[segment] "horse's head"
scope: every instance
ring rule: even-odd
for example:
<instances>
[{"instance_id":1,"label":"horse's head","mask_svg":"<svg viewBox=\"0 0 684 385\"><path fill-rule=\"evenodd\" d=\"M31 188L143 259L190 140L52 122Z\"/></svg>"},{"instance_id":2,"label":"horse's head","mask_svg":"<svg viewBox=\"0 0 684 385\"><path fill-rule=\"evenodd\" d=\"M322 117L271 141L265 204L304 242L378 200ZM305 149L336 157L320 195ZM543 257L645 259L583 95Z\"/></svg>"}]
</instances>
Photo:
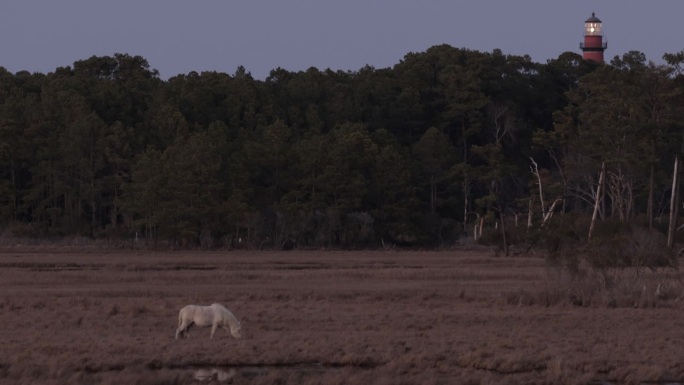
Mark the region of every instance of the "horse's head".
<instances>
[{"instance_id":1,"label":"horse's head","mask_svg":"<svg viewBox=\"0 0 684 385\"><path fill-rule=\"evenodd\" d=\"M230 327L230 332L233 337L238 339L241 338L242 338L241 329L241 324L238 320L238 322Z\"/></svg>"}]
</instances>

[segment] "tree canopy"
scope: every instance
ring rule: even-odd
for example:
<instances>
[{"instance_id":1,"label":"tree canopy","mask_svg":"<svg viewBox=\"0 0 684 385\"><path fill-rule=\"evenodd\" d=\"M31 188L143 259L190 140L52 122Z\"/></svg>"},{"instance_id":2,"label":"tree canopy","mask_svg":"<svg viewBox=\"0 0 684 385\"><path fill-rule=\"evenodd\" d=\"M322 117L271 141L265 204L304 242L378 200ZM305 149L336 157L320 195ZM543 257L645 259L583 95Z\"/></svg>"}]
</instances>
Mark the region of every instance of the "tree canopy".
<instances>
[{"instance_id":1,"label":"tree canopy","mask_svg":"<svg viewBox=\"0 0 684 385\"><path fill-rule=\"evenodd\" d=\"M293 72L277 68L264 80L255 80L243 66L233 73L193 72L163 80L143 57L120 54L81 60L47 74L0 71L0 228L20 236L81 236L170 242L178 246L309 247L372 247L386 242L431 247L450 244L464 236L479 217L494 224L500 217L528 213L533 223L542 223L552 201L559 200L556 211L588 216L593 209L602 162L606 164L606 196L600 216L624 222L642 221L653 228L655 220L668 213L673 158L680 156L684 145L684 80L682 52L665 55L666 64L653 64L641 52L630 52L603 65L567 51L548 63L535 63L527 56L504 55L501 51L482 52L441 45L407 55L393 67L380 69L367 66L356 71L309 70Z\"/></svg>"}]
</instances>

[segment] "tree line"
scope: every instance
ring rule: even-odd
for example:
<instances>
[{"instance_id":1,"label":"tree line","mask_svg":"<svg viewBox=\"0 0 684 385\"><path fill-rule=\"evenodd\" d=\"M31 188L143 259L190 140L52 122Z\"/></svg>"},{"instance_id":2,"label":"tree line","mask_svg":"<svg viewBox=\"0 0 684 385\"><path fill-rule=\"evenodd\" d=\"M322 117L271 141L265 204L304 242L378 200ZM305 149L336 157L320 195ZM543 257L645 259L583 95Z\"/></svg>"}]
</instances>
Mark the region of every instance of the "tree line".
<instances>
[{"instance_id":1,"label":"tree line","mask_svg":"<svg viewBox=\"0 0 684 385\"><path fill-rule=\"evenodd\" d=\"M544 64L532 62L529 56L504 55L500 50L482 52L442 45L408 55L391 68L364 67L357 71L309 70L294 72L278 68L259 81L241 66L232 75L218 72L192 72L163 80L143 57L123 54L85 59L47 74L8 71L0 67L0 228L16 236L45 237L81 236L171 244L182 247L375 247L386 244L438 247L478 234L478 228L503 225L539 228L561 217L587 218L597 206L600 220L639 224L658 229L669 209L674 159L684 146L684 52L664 55L665 64L654 64L639 52L630 52L603 65L568 52ZM605 186L599 206L599 175L605 162Z\"/></svg>"}]
</instances>

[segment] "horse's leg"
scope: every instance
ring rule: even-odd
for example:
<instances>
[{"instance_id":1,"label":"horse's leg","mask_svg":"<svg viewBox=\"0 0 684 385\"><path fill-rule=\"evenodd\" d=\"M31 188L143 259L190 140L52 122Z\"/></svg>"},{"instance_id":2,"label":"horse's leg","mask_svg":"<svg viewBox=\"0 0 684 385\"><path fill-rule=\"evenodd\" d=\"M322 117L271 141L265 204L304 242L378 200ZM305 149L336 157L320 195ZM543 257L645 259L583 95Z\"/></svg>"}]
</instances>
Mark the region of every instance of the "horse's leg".
<instances>
[{"instance_id":1,"label":"horse's leg","mask_svg":"<svg viewBox=\"0 0 684 385\"><path fill-rule=\"evenodd\" d=\"M185 322L181 322L178 328L177 329L175 338L178 339L179 335L182 336L184 331L186 327Z\"/></svg>"},{"instance_id":2,"label":"horse's leg","mask_svg":"<svg viewBox=\"0 0 684 385\"><path fill-rule=\"evenodd\" d=\"M176 331L175 339L178 339L179 335L182 335L183 326L184 322L183 320L182 311L181 312L179 315L178 327Z\"/></svg>"},{"instance_id":3,"label":"horse's leg","mask_svg":"<svg viewBox=\"0 0 684 385\"><path fill-rule=\"evenodd\" d=\"M218 325L215 321L212 325L211 336L210 334L210 339L213 339L213 336Z\"/></svg>"},{"instance_id":4,"label":"horse's leg","mask_svg":"<svg viewBox=\"0 0 684 385\"><path fill-rule=\"evenodd\" d=\"M184 320L179 326L176 332L176 340L180 334L181 338L185 333L185 338L188 338L189 334L189 329L192 324L193 323L188 323Z\"/></svg>"}]
</instances>

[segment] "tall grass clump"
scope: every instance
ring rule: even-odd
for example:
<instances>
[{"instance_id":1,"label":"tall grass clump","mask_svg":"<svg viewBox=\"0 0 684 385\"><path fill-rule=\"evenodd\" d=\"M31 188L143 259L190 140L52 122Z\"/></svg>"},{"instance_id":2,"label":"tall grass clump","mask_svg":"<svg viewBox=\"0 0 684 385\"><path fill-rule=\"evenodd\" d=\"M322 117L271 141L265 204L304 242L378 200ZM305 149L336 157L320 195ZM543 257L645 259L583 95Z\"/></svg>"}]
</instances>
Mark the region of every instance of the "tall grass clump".
<instances>
[{"instance_id":1,"label":"tall grass clump","mask_svg":"<svg viewBox=\"0 0 684 385\"><path fill-rule=\"evenodd\" d=\"M559 226L536 230L532 236L538 252L546 260L547 276L545 284L531 291L520 290L504 293L504 300L509 304L550 306L561 305L603 307L670 307L678 305L684 296L683 278L678 269L678 260L674 252L666 246L665 236L659 231L619 222L608 221L598 224L590 243L578 236L578 227L581 231L584 226Z\"/></svg>"}]
</instances>

